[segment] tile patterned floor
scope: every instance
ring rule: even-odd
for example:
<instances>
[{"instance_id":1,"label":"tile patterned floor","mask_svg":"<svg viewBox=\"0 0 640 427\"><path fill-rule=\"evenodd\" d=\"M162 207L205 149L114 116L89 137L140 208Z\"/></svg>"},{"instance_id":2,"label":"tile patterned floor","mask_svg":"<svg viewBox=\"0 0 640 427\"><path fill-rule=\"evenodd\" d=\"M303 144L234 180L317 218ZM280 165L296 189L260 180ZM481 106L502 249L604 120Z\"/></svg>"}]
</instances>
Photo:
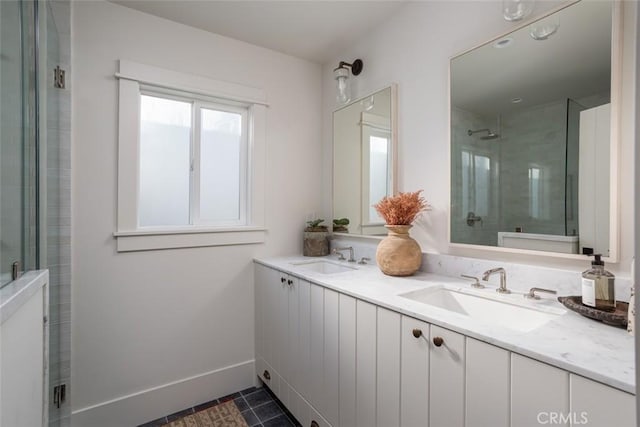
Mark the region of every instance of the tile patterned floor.
<instances>
[{"instance_id":1,"label":"tile patterned floor","mask_svg":"<svg viewBox=\"0 0 640 427\"><path fill-rule=\"evenodd\" d=\"M251 388L200 404L149 422L137 427L158 427L182 417L232 399L250 427L302 427L267 387L258 388L252 387Z\"/></svg>"}]
</instances>

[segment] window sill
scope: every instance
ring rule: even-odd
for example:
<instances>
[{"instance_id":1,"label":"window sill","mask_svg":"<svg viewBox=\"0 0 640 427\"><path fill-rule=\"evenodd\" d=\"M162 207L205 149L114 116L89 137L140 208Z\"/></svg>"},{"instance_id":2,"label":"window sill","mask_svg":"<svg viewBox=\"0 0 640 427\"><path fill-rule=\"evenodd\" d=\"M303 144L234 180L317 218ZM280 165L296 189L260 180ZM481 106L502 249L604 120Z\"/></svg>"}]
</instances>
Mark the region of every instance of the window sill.
<instances>
[{"instance_id":1,"label":"window sill","mask_svg":"<svg viewBox=\"0 0 640 427\"><path fill-rule=\"evenodd\" d=\"M266 235L266 229L261 227L228 227L223 228L199 227L186 227L182 228L145 229L130 231L119 231L114 233L117 243L117 252L143 251L167 249L238 245L257 244L264 243Z\"/></svg>"}]
</instances>

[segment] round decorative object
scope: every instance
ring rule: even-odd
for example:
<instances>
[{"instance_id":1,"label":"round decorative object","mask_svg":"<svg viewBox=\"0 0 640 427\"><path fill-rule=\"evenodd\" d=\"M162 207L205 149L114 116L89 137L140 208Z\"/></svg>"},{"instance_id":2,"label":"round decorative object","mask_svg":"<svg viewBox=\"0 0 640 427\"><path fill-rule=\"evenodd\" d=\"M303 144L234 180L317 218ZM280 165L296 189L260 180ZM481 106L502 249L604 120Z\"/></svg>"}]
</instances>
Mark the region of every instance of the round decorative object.
<instances>
[{"instance_id":1,"label":"round decorative object","mask_svg":"<svg viewBox=\"0 0 640 427\"><path fill-rule=\"evenodd\" d=\"M384 274L392 276L408 276L413 274L420 268L422 259L422 254L420 246L414 239L409 236L409 229L413 226L409 225L384 225L388 230L388 236L379 243L376 253L376 260L379 267Z\"/></svg>"},{"instance_id":2,"label":"round decorative object","mask_svg":"<svg viewBox=\"0 0 640 427\"><path fill-rule=\"evenodd\" d=\"M616 310L613 312L609 312L582 305L582 296L567 296L565 297L558 297L558 301L562 303L567 308L582 315L602 322L609 325L623 327L627 327L628 319L628 303L620 301L616 301Z\"/></svg>"}]
</instances>

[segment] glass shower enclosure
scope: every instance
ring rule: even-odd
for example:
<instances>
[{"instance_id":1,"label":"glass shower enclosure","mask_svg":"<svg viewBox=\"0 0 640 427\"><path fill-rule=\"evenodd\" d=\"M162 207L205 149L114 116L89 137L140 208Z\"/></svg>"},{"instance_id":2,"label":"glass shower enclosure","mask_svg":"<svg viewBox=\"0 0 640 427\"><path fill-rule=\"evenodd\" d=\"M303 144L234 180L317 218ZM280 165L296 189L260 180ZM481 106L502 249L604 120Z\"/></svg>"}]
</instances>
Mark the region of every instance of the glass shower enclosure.
<instances>
[{"instance_id":1,"label":"glass shower enclosure","mask_svg":"<svg viewBox=\"0 0 640 427\"><path fill-rule=\"evenodd\" d=\"M33 270L39 266L38 251L39 236L38 203L39 186L38 153L37 149L39 112L38 107L38 76L37 39L37 3L3 0L0 4L0 275L0 286L7 284L23 271Z\"/></svg>"}]
</instances>

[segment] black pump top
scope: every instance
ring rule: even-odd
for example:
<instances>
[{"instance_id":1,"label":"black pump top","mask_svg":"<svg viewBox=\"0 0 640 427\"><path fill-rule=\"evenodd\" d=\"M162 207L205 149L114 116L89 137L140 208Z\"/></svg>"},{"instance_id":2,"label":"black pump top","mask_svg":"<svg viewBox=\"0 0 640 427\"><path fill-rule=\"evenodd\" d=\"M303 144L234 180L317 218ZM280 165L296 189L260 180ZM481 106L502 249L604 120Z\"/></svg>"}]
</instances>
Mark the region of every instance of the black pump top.
<instances>
[{"instance_id":1,"label":"black pump top","mask_svg":"<svg viewBox=\"0 0 640 427\"><path fill-rule=\"evenodd\" d=\"M592 254L594 255L590 255L595 257L595 260L591 262L592 266L597 266L595 265L604 266L604 261L601 260L602 255L600 254Z\"/></svg>"}]
</instances>

